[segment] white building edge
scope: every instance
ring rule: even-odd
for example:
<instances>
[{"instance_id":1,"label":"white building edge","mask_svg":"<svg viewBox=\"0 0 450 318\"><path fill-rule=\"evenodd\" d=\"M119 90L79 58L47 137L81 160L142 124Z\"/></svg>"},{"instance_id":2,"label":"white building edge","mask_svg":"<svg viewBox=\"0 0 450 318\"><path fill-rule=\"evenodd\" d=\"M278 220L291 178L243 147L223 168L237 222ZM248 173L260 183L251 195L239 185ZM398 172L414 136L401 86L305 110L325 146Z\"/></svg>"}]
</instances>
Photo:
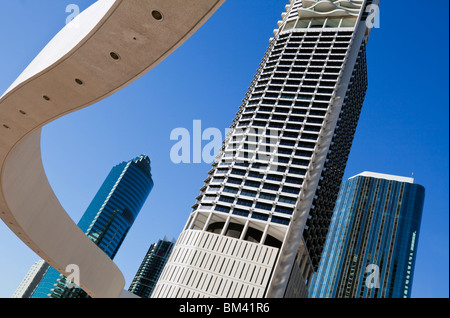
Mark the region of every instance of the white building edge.
<instances>
[{"instance_id":1,"label":"white building edge","mask_svg":"<svg viewBox=\"0 0 450 318\"><path fill-rule=\"evenodd\" d=\"M352 179L358 177L367 177L379 179L383 179L388 180L414 184L415 183L415 179L413 178L394 175L388 174L379 173L367 171L360 173L348 179Z\"/></svg>"}]
</instances>

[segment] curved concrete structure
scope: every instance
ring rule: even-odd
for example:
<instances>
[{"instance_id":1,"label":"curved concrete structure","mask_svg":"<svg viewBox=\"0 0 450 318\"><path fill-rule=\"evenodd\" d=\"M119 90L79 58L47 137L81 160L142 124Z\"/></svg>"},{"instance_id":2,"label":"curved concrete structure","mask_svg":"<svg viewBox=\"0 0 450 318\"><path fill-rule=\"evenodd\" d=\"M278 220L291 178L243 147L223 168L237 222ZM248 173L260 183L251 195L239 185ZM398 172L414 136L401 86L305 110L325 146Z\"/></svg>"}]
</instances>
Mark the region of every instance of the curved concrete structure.
<instances>
[{"instance_id":1,"label":"curved concrete structure","mask_svg":"<svg viewBox=\"0 0 450 318\"><path fill-rule=\"evenodd\" d=\"M0 99L0 216L10 229L35 252L64 275L71 275L65 270L69 264L77 264L80 270L80 285L91 297L120 297L125 284L123 275L113 262L85 236L62 207L48 183L41 160L40 145L40 129L46 124L64 115L91 105L109 96L143 75L169 55L196 31L220 6L225 0L99 0L69 24L51 41Z\"/></svg>"}]
</instances>

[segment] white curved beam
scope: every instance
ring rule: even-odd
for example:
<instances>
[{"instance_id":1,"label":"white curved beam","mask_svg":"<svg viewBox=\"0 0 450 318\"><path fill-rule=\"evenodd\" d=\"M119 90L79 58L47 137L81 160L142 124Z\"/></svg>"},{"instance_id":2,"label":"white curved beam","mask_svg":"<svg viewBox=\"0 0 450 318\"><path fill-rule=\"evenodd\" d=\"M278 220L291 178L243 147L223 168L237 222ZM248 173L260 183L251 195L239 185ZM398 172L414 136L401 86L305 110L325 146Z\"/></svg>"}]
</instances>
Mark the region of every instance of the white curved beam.
<instances>
[{"instance_id":1,"label":"white curved beam","mask_svg":"<svg viewBox=\"0 0 450 318\"><path fill-rule=\"evenodd\" d=\"M40 149L40 129L46 124L64 115L94 104L119 90L143 75L169 55L194 33L220 6L226 0L99 0L70 23L51 41L0 99L0 217L15 234L36 253L64 275L69 275L65 268L72 263L80 267L80 285L91 297L120 297L125 284L123 275L113 262L83 233L67 214L52 191L42 165Z\"/></svg>"}]
</instances>

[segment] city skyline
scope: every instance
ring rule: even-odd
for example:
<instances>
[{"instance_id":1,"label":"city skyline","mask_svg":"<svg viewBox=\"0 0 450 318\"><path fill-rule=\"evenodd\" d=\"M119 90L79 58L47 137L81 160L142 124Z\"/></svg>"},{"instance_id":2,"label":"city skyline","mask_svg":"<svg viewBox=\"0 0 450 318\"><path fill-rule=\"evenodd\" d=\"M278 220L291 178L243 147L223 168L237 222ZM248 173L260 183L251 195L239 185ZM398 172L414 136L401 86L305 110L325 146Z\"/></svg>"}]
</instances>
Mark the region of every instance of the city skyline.
<instances>
[{"instance_id":1,"label":"city skyline","mask_svg":"<svg viewBox=\"0 0 450 318\"><path fill-rule=\"evenodd\" d=\"M251 16L244 15L258 2L243 3L229 0L203 28L177 52L145 78L145 82L135 84L124 92L102 102L98 110L92 109L68 116L44 129L44 163L54 189L75 220L93 194L93 189L99 184L99 177L108 167L92 159L100 156L110 161L125 160L129 153L148 153L154 163L155 189L153 194L172 199L161 204L153 196L146 205L146 209L138 219L140 228L134 229L117 257L118 266L123 270L129 284L149 243L162 236L177 237L183 227L206 172L210 170L210 164L175 165L170 161L169 152L174 143L169 137L172 130L178 127L191 128L194 120L201 119L203 128L214 127L224 130L229 124L254 74L255 69L268 45L267 40L286 2L267 2L267 6L258 7ZM439 283L435 278L426 277L426 264L434 263L421 256L430 254L437 242L446 246L441 237L448 237L448 228L433 221L428 213L439 213L439 208L431 208L436 204L442 209L448 201L448 182L435 177L436 164L443 164L440 172L448 175L448 156L447 139L441 135L448 127L447 116L432 117L422 116L418 118L420 107L414 100L405 98L407 93L419 91L405 84L395 92L386 93L386 88L398 82L386 75L391 71L405 81L415 81L407 77L409 64L402 61L402 50L394 51L396 41L387 35L394 22L390 19L396 4L381 3L381 27L372 34L371 41L380 41L380 47L369 42L374 58L368 62L377 65L370 68L369 107L365 106L346 174L355 174L365 170L404 175L414 173L419 183L424 184L430 195L425 203L424 214L426 229L419 247L417 270L422 265L425 279L421 281L416 277L415 284ZM50 39L61 22L51 25L57 16L64 21L67 14L64 10L67 4L55 6L52 2L42 2L38 7L33 4L8 4L8 8L17 8L13 14L26 14L30 21L41 21L43 29L35 30L41 37L21 45L24 51L16 65L0 65L5 71L0 83L3 92L36 51L46 43L42 38ZM10 283L9 294L2 291L1 297L10 297L31 265L36 258L8 232L7 227L2 227L2 237L18 245L17 253L24 253L23 260L3 245L0 250L17 262L18 271L15 284ZM433 87L435 94L426 94L427 98L435 98L441 112L446 112L445 77L439 77L444 83L435 84L441 91ZM265 31L237 35L229 30L225 32L221 26L234 20L233 30L250 25ZM74 174L50 158L56 152L68 157L63 161L74 161ZM111 135L124 141L123 149L112 151L107 141ZM137 143L127 144L122 137L140 133L143 138ZM119 124L101 123L106 110L110 111L108 118L123 120ZM82 124L86 134L75 138L70 130ZM11 51L1 53L4 61L18 55L13 43ZM376 54L390 55L397 62L375 61ZM437 251L444 258L440 270L448 269L448 247L447 252ZM228 52L230 45L246 47L238 55ZM230 71L219 77L210 71L217 66ZM404 98L415 108L400 103L397 111L393 106ZM174 185L163 179L167 173L179 183ZM87 173L92 182L81 182L81 173ZM167 210L160 214L175 222L169 227L165 218L157 215L162 209ZM191 83L188 78L198 71L198 82ZM427 128L421 136L416 130L427 122ZM417 291L413 286L413 293L427 294L426 288ZM434 197L444 197L443 202L430 202ZM30 37L30 30L25 28L19 32ZM172 93L176 73L177 94ZM448 220L448 211L443 211L439 214ZM382 129L375 134L371 130L382 125ZM222 50L230 59L219 58ZM153 233L149 233L148 224L154 224ZM159 118L168 118L163 124L158 124ZM393 47L393 52L385 53L386 47ZM127 107L131 100L137 109ZM381 106L384 111L382 117L377 111ZM89 1L79 1L80 6L87 5ZM192 65L185 64L187 59L192 59ZM93 133L100 139L89 138ZM421 72L438 71L431 68ZM2 268L9 268L2 260ZM216 83L210 83L209 78L214 78ZM424 250L422 246L427 246L431 251ZM42 24L43 16L49 17ZM399 68L406 74L399 75ZM366 147L366 143L372 145L372 149ZM27 264L21 264L25 259L29 260ZM420 126L414 119L421 120ZM435 233L436 226L441 230ZM0 288L3 279L0 275ZM246 17L245 23L240 20Z\"/></svg>"}]
</instances>

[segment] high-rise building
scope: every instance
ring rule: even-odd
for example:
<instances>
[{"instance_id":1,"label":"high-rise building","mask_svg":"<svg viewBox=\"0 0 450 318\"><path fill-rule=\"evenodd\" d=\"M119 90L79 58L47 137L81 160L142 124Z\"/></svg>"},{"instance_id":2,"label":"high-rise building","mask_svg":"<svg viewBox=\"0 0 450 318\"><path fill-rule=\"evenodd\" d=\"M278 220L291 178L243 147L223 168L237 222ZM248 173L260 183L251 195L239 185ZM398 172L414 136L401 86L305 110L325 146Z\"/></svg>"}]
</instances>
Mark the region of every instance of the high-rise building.
<instances>
[{"instance_id":1,"label":"high-rise building","mask_svg":"<svg viewBox=\"0 0 450 318\"><path fill-rule=\"evenodd\" d=\"M29 298L41 280L43 276L48 270L49 266L44 260L40 260L33 264L32 266L14 293L11 298Z\"/></svg>"},{"instance_id":2,"label":"high-rise building","mask_svg":"<svg viewBox=\"0 0 450 318\"><path fill-rule=\"evenodd\" d=\"M150 298L150 297L166 263L173 249L174 243L165 238L165 239L151 245L142 262L128 290L130 292L142 298Z\"/></svg>"},{"instance_id":3,"label":"high-rise building","mask_svg":"<svg viewBox=\"0 0 450 318\"><path fill-rule=\"evenodd\" d=\"M77 225L100 249L112 259L114 258L129 230L134 222L153 187L149 156L140 156L127 162L123 162L112 169ZM71 283L54 268L50 267L33 293L32 298L76 298L87 297L86 293L78 287L68 288Z\"/></svg>"},{"instance_id":4,"label":"high-rise building","mask_svg":"<svg viewBox=\"0 0 450 318\"><path fill-rule=\"evenodd\" d=\"M203 186L191 213L156 287L152 297L249 297L256 298L307 297L311 277L318 266L367 88L366 47L378 1L364 0L359 1L291 0L287 5L262 62L232 125L219 155Z\"/></svg>"},{"instance_id":5,"label":"high-rise building","mask_svg":"<svg viewBox=\"0 0 450 318\"><path fill-rule=\"evenodd\" d=\"M415 179L375 173L365 172L343 182L335 208L323 254L318 271L313 278L310 290L310 298L410 298L414 271L425 192L424 187L415 183Z\"/></svg>"}]
</instances>

